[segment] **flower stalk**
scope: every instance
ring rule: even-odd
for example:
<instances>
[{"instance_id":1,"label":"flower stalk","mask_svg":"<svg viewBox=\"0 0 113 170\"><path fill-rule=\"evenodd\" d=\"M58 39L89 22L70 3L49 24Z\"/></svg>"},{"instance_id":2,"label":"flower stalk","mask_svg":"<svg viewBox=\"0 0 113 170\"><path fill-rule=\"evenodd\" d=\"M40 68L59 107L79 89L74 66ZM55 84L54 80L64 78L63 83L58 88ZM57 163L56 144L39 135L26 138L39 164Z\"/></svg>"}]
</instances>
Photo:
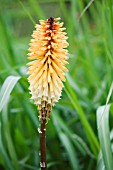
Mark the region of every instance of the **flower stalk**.
<instances>
[{"instance_id":1,"label":"flower stalk","mask_svg":"<svg viewBox=\"0 0 113 170\"><path fill-rule=\"evenodd\" d=\"M46 120L45 120L41 122L40 133L39 131L40 135L40 161L41 159L40 164L41 170L46 170L47 169L46 154Z\"/></svg>"}]
</instances>

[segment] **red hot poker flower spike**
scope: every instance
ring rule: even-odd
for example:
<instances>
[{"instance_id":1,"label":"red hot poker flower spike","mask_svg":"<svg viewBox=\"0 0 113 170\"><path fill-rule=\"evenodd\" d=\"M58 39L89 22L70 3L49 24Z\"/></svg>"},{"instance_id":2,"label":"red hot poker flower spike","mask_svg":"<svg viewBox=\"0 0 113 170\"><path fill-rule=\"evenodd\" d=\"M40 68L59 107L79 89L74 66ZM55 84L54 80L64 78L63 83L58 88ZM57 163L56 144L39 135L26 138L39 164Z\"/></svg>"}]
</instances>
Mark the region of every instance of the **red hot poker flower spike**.
<instances>
[{"instance_id":1,"label":"red hot poker flower spike","mask_svg":"<svg viewBox=\"0 0 113 170\"><path fill-rule=\"evenodd\" d=\"M28 59L32 61L27 64L29 66L28 70L28 74L30 74L28 80L30 84L30 90L32 95L32 99L34 99L35 103L38 107L40 116L39 116L41 120L45 120L48 116L49 118L52 107L59 99L62 91L63 85L62 81L65 81L65 73L63 73L68 71L66 67L64 66L69 62L65 61L69 58L67 56L68 52L65 48L68 46L66 33L64 32L65 28L62 28L63 24L57 21L61 19L60 18L56 18L50 17L49 19L45 20L40 20L39 19L40 25L35 25L36 29L37 30L33 31L32 38L30 42L30 46L28 55Z\"/></svg>"}]
</instances>

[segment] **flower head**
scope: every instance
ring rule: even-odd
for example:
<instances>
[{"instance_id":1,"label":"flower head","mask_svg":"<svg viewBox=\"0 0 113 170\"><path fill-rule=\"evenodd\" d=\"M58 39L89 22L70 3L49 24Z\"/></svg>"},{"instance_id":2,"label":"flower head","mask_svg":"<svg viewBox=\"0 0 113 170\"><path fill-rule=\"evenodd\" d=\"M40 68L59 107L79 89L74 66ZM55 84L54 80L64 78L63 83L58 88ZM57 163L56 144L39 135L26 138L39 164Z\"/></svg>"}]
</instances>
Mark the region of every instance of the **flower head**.
<instances>
[{"instance_id":1,"label":"flower head","mask_svg":"<svg viewBox=\"0 0 113 170\"><path fill-rule=\"evenodd\" d=\"M35 103L38 107L40 116L38 117L43 120L47 118L45 117L50 117L50 112L55 103L59 100L62 91L63 85L62 81L65 81L65 73L63 73L68 71L66 67L64 66L69 62L65 61L69 58L67 56L68 52L65 48L68 46L66 33L64 32L65 28L62 28L63 24L57 21L61 19L59 18L54 18L50 17L49 19L45 20L39 20L40 24L40 25L36 24L35 28L36 28L35 32L34 30L32 36L33 37L30 42L30 46L28 55L28 59L32 61L27 64L29 66L28 70L28 74L30 74L28 80L30 84L30 90L32 95L32 99L34 99Z\"/></svg>"}]
</instances>

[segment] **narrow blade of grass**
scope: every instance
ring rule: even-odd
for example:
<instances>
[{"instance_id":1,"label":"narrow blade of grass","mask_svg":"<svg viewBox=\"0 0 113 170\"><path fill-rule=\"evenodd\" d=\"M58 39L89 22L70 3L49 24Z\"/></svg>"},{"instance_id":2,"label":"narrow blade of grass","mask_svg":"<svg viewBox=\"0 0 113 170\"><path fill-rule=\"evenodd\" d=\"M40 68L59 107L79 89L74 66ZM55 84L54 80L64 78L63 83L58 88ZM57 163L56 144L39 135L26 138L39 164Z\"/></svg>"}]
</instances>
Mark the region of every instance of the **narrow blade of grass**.
<instances>
[{"instance_id":1,"label":"narrow blade of grass","mask_svg":"<svg viewBox=\"0 0 113 170\"><path fill-rule=\"evenodd\" d=\"M59 134L60 140L61 140L63 145L69 156L70 162L73 169L74 170L79 170L80 169L78 163L77 156L75 154L74 148L72 144L69 139L64 133L60 132Z\"/></svg>"},{"instance_id":2,"label":"narrow blade of grass","mask_svg":"<svg viewBox=\"0 0 113 170\"><path fill-rule=\"evenodd\" d=\"M36 24L33 18L30 13L25 7L23 3L22 4L21 0L18 0L20 4L23 8L25 12L28 16L31 21L34 25Z\"/></svg>"},{"instance_id":3,"label":"narrow blade of grass","mask_svg":"<svg viewBox=\"0 0 113 170\"><path fill-rule=\"evenodd\" d=\"M79 152L80 152L84 155L86 155L86 152L90 157L94 158L94 156L91 152L86 144L82 139L82 138L79 137L79 136L72 132L71 128L70 130L69 128L65 122L63 121L59 115L54 113L54 116L58 123L58 125L65 133L70 139L77 148L78 148Z\"/></svg>"},{"instance_id":4,"label":"narrow blade of grass","mask_svg":"<svg viewBox=\"0 0 113 170\"><path fill-rule=\"evenodd\" d=\"M91 148L96 157L97 157L99 150L99 144L93 130L92 129L87 119L86 118L85 114L84 114L83 110L79 104L78 100L77 99L76 95L72 89L67 79L66 84L65 92L67 93L67 94L74 107L77 111L79 115L81 122L83 126L88 140Z\"/></svg>"},{"instance_id":5,"label":"narrow blade of grass","mask_svg":"<svg viewBox=\"0 0 113 170\"><path fill-rule=\"evenodd\" d=\"M29 3L33 10L36 15L41 19L46 19L46 17L44 13L44 10L41 9L38 1L34 0L35 1L29 0Z\"/></svg>"},{"instance_id":6,"label":"narrow blade of grass","mask_svg":"<svg viewBox=\"0 0 113 170\"><path fill-rule=\"evenodd\" d=\"M7 146L9 153L10 156L12 161L13 167L15 167L16 170L19 170L20 169L19 166L16 152L14 146L11 135L10 130L8 117L7 104L6 104L2 112L2 116L3 128L3 132L6 140Z\"/></svg>"},{"instance_id":7,"label":"narrow blade of grass","mask_svg":"<svg viewBox=\"0 0 113 170\"><path fill-rule=\"evenodd\" d=\"M56 127L57 132L62 144L63 144L64 147L68 155L70 162L71 165L73 170L79 170L80 169L77 157L76 152L73 145L68 137L69 136L67 136L64 134L59 126L58 121L56 118L56 116L51 117L53 118L54 124Z\"/></svg>"},{"instance_id":8,"label":"narrow blade of grass","mask_svg":"<svg viewBox=\"0 0 113 170\"><path fill-rule=\"evenodd\" d=\"M7 170L13 170L13 168L11 164L10 160L5 149L2 141L1 128L1 121L0 123L0 153L1 153L6 164L5 163L5 168L6 166Z\"/></svg>"}]
</instances>

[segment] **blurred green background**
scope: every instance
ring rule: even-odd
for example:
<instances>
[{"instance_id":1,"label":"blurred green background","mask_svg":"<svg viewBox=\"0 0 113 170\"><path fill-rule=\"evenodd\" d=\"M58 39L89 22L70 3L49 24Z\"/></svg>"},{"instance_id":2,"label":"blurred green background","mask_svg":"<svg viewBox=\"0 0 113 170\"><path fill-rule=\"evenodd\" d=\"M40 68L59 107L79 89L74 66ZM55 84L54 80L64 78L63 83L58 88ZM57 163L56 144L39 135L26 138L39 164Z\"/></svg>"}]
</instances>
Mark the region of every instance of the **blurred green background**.
<instances>
[{"instance_id":1,"label":"blurred green background","mask_svg":"<svg viewBox=\"0 0 113 170\"><path fill-rule=\"evenodd\" d=\"M12 0L0 0L0 87L1 85L0 100L0 127L0 170L39 170L40 159L39 152L39 135L37 129L39 126L38 115L38 111L32 100L30 100L30 96L28 88L29 86L26 73L27 71L27 56L31 35L34 29L34 23L38 23L38 19L46 19L50 17L61 17L61 21L63 21L69 38L68 40L69 44L69 66L68 64L69 73L66 75L67 79L63 90L61 99L55 106L52 111L51 119L47 125L47 155L48 169L53 170L103 170L106 166L106 170L112 170L112 165L113 161L112 156L110 139L109 135L113 136L111 131L113 126L112 117L113 109L112 104L113 98L111 95L112 90L113 60L113 0L99 0L95 1L85 0ZM101 105L105 105L107 98L109 101L109 96L111 96L110 102L111 104L109 109L105 112L108 116L106 117L103 116L104 121L98 118L102 112L100 108L99 113L96 119L96 111ZM13 87L18 76L21 76L13 90ZM7 77L12 75L16 77L9 77L4 86L3 84ZM99 123L100 125L97 129L97 119ZM109 113L111 113L110 118L111 118L109 123ZM108 97L109 88L111 90ZM84 10L87 5L88 9ZM9 98L8 95L12 91ZM98 137L98 131L99 133L99 140ZM109 131L109 125L111 130Z\"/></svg>"}]
</instances>

